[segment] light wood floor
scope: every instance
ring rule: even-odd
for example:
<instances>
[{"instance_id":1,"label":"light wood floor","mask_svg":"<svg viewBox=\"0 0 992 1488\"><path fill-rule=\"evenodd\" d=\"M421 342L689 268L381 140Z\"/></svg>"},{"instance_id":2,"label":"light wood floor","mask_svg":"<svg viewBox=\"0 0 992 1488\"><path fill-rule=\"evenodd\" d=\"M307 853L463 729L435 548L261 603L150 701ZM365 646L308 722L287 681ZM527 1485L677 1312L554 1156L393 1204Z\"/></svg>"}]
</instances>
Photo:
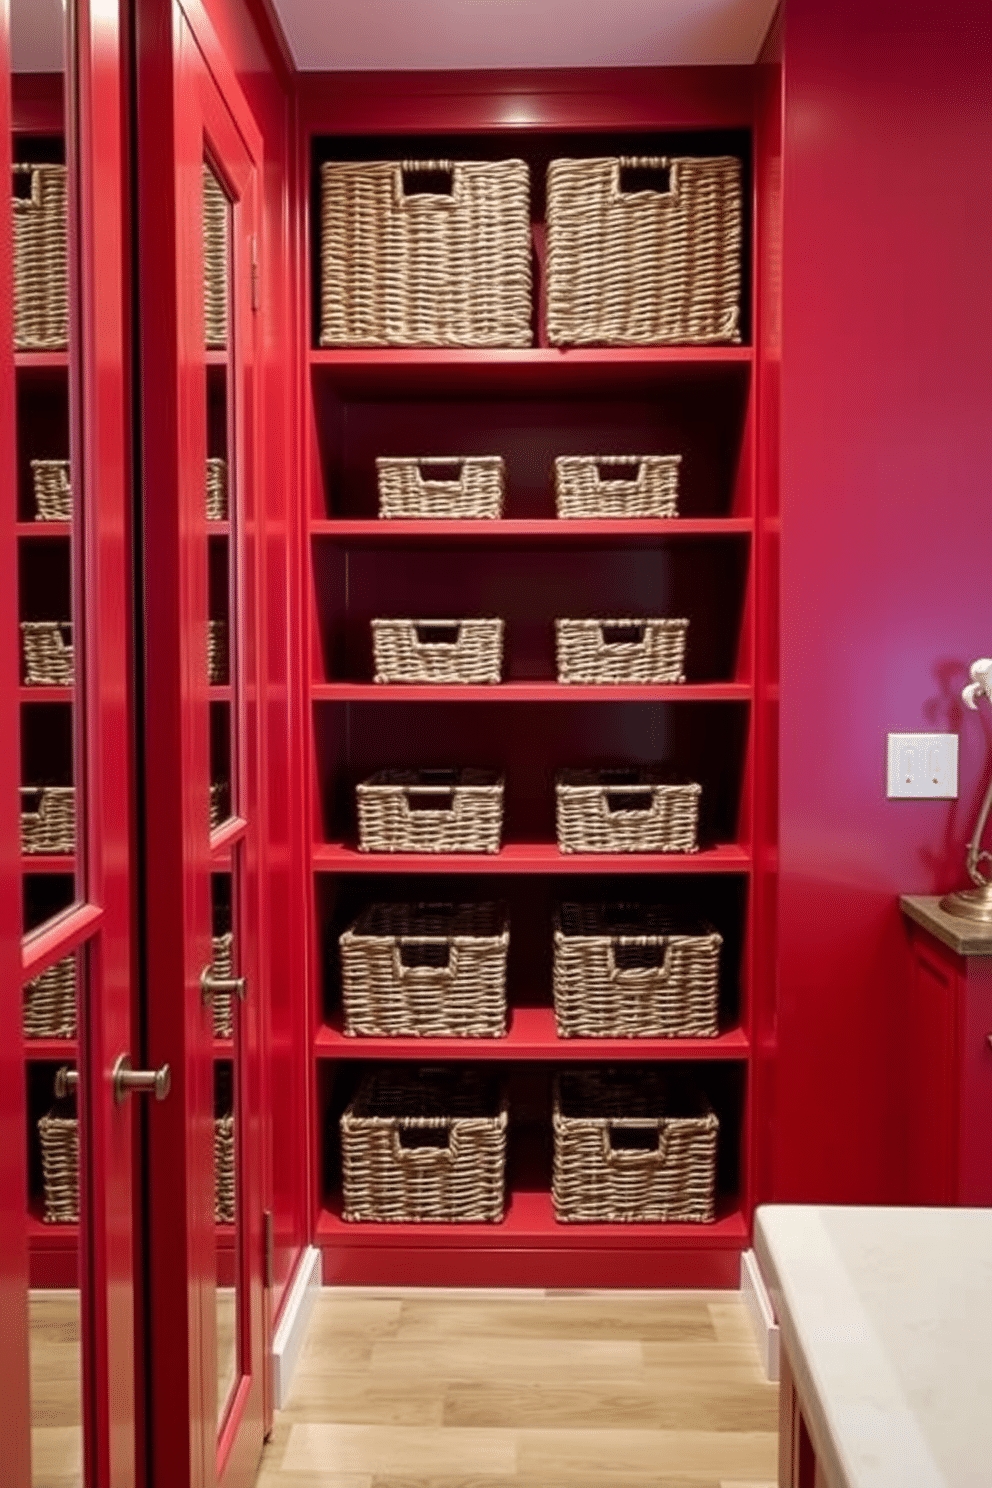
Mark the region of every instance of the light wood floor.
<instances>
[{"instance_id":1,"label":"light wood floor","mask_svg":"<svg viewBox=\"0 0 992 1488\"><path fill-rule=\"evenodd\" d=\"M78 1291L33 1291L29 1293L31 1398L32 1488L82 1488L81 1373Z\"/></svg>"},{"instance_id":2,"label":"light wood floor","mask_svg":"<svg viewBox=\"0 0 992 1488\"><path fill-rule=\"evenodd\" d=\"M745 1311L734 1293L389 1292L326 1290L317 1303L286 1411L279 1412L255 1488L774 1488L777 1471L777 1387L765 1382Z\"/></svg>"}]
</instances>

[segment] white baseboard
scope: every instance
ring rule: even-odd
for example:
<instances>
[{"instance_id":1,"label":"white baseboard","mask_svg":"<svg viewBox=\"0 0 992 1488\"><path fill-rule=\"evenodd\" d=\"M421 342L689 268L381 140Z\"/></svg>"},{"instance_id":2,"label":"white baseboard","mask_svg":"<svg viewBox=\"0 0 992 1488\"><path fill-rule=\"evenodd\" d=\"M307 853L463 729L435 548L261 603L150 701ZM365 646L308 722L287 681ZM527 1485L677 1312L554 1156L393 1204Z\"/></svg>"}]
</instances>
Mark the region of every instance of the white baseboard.
<instances>
[{"instance_id":1,"label":"white baseboard","mask_svg":"<svg viewBox=\"0 0 992 1488\"><path fill-rule=\"evenodd\" d=\"M773 1308L753 1250L746 1250L741 1257L741 1298L750 1316L766 1377L771 1381L779 1381L779 1363L780 1335Z\"/></svg>"},{"instance_id":2,"label":"white baseboard","mask_svg":"<svg viewBox=\"0 0 992 1488\"><path fill-rule=\"evenodd\" d=\"M322 1255L320 1249L309 1247L304 1250L289 1288L272 1344L272 1383L274 1409L284 1408L312 1312L322 1281Z\"/></svg>"}]
</instances>

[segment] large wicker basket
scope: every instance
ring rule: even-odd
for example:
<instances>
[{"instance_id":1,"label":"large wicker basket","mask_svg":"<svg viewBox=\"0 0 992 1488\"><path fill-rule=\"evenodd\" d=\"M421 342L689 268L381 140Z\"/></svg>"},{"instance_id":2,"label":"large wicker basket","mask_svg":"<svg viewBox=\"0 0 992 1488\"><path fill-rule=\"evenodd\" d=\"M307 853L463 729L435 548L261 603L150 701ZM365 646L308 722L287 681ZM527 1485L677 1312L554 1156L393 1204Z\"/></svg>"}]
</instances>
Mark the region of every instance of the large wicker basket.
<instances>
[{"instance_id":1,"label":"large wicker basket","mask_svg":"<svg viewBox=\"0 0 992 1488\"><path fill-rule=\"evenodd\" d=\"M739 343L740 339L742 203L741 162L733 157L555 159L548 167L547 287L547 334L552 344L616 344L621 345ZM667 190L624 190L629 173L667 173Z\"/></svg>"},{"instance_id":2,"label":"large wicker basket","mask_svg":"<svg viewBox=\"0 0 992 1488\"><path fill-rule=\"evenodd\" d=\"M558 619L555 623L558 680L563 683L633 683L656 684L685 682L683 668L688 620L664 618L629 619Z\"/></svg>"},{"instance_id":3,"label":"large wicker basket","mask_svg":"<svg viewBox=\"0 0 992 1488\"><path fill-rule=\"evenodd\" d=\"M637 519L668 518L677 516L681 455L650 456L559 456L555 458L556 516L565 519Z\"/></svg>"},{"instance_id":4,"label":"large wicker basket","mask_svg":"<svg viewBox=\"0 0 992 1488\"><path fill-rule=\"evenodd\" d=\"M498 853L500 846L505 781L495 771L467 769L407 771L395 770L382 771L356 786L360 850L375 852L451 853Z\"/></svg>"},{"instance_id":5,"label":"large wicker basket","mask_svg":"<svg viewBox=\"0 0 992 1488\"><path fill-rule=\"evenodd\" d=\"M30 464L36 521L71 521L73 511L70 461L61 459L31 459Z\"/></svg>"},{"instance_id":6,"label":"large wicker basket","mask_svg":"<svg viewBox=\"0 0 992 1488\"><path fill-rule=\"evenodd\" d=\"M14 298L14 344L16 349L61 349L68 344L68 311L66 166L55 164L16 164L12 167L17 190L13 196Z\"/></svg>"},{"instance_id":7,"label":"large wicker basket","mask_svg":"<svg viewBox=\"0 0 992 1488\"><path fill-rule=\"evenodd\" d=\"M33 786L20 788L21 808L21 849L24 854L69 854L75 851L75 789L71 786Z\"/></svg>"},{"instance_id":8,"label":"large wicker basket","mask_svg":"<svg viewBox=\"0 0 992 1488\"><path fill-rule=\"evenodd\" d=\"M553 990L557 1030L560 1037L603 1038L714 1037L718 1032L719 960L722 936L707 922L688 919L658 906L565 903L555 918Z\"/></svg>"},{"instance_id":9,"label":"large wicker basket","mask_svg":"<svg viewBox=\"0 0 992 1488\"><path fill-rule=\"evenodd\" d=\"M20 621L24 667L24 680L27 685L72 685L74 678L74 661L73 630L71 622L46 621Z\"/></svg>"},{"instance_id":10,"label":"large wicker basket","mask_svg":"<svg viewBox=\"0 0 992 1488\"><path fill-rule=\"evenodd\" d=\"M225 619L210 619L208 623L207 646L207 664L208 682L212 685L221 685L227 683L229 676L228 626Z\"/></svg>"},{"instance_id":11,"label":"large wicker basket","mask_svg":"<svg viewBox=\"0 0 992 1488\"><path fill-rule=\"evenodd\" d=\"M531 343L531 257L528 167L520 160L495 162L328 162L322 165L322 226L321 345L525 346Z\"/></svg>"},{"instance_id":12,"label":"large wicker basket","mask_svg":"<svg viewBox=\"0 0 992 1488\"><path fill-rule=\"evenodd\" d=\"M206 461L206 516L209 521L223 521L227 519L228 509L227 461L219 457L208 457Z\"/></svg>"},{"instance_id":13,"label":"large wicker basket","mask_svg":"<svg viewBox=\"0 0 992 1488\"><path fill-rule=\"evenodd\" d=\"M439 1069L425 1070L393 1069L387 1066L369 1073L340 1120L343 1182L343 1218L354 1221L409 1222L498 1222L503 1218L506 1145L508 1114L506 1100L495 1079L480 1070Z\"/></svg>"},{"instance_id":14,"label":"large wicker basket","mask_svg":"<svg viewBox=\"0 0 992 1488\"><path fill-rule=\"evenodd\" d=\"M44 1194L44 1222L49 1223L77 1223L79 1218L79 1141L78 1118L72 1113L75 1104L69 1100L60 1102L37 1122L40 1145Z\"/></svg>"},{"instance_id":15,"label":"large wicker basket","mask_svg":"<svg viewBox=\"0 0 992 1488\"><path fill-rule=\"evenodd\" d=\"M204 335L207 349L226 349L228 337L228 221L229 201L210 168L204 164L203 172Z\"/></svg>"},{"instance_id":16,"label":"large wicker basket","mask_svg":"<svg viewBox=\"0 0 992 1488\"><path fill-rule=\"evenodd\" d=\"M554 1140L553 1197L556 1219L561 1222L707 1222L713 1220L718 1119L703 1096L671 1075L652 1071L595 1070L564 1072L554 1080L553 1121Z\"/></svg>"},{"instance_id":17,"label":"large wicker basket","mask_svg":"<svg viewBox=\"0 0 992 1488\"><path fill-rule=\"evenodd\" d=\"M23 1035L28 1039L51 1038L75 1038L77 1029L77 965L75 955L68 955L25 984L23 996Z\"/></svg>"},{"instance_id":18,"label":"large wicker basket","mask_svg":"<svg viewBox=\"0 0 992 1488\"><path fill-rule=\"evenodd\" d=\"M473 618L453 620L424 620L390 618L371 620L376 683L417 682L440 684L474 684L499 683L501 675L504 622L498 618Z\"/></svg>"},{"instance_id":19,"label":"large wicker basket","mask_svg":"<svg viewBox=\"0 0 992 1488\"><path fill-rule=\"evenodd\" d=\"M698 807L701 788L697 783L673 780L667 773L654 770L603 770L595 771L562 771L556 779L556 813L558 846L561 852L619 853L624 852L694 852L697 848Z\"/></svg>"},{"instance_id":20,"label":"large wicker basket","mask_svg":"<svg viewBox=\"0 0 992 1488\"><path fill-rule=\"evenodd\" d=\"M376 457L380 517L392 519L497 519L502 515L505 484L505 464L501 456L443 457Z\"/></svg>"},{"instance_id":21,"label":"large wicker basket","mask_svg":"<svg viewBox=\"0 0 992 1488\"><path fill-rule=\"evenodd\" d=\"M485 902L461 904L372 904L339 938L346 1033L351 1035L494 1038L506 1033L506 970L509 941L508 913L505 903Z\"/></svg>"},{"instance_id":22,"label":"large wicker basket","mask_svg":"<svg viewBox=\"0 0 992 1488\"><path fill-rule=\"evenodd\" d=\"M220 934L215 934L212 938L211 974L218 979L230 979L233 974L233 933L229 931ZM232 1004L230 992L214 992L212 999L214 1037L220 1038L231 1038L233 1031Z\"/></svg>"}]
</instances>

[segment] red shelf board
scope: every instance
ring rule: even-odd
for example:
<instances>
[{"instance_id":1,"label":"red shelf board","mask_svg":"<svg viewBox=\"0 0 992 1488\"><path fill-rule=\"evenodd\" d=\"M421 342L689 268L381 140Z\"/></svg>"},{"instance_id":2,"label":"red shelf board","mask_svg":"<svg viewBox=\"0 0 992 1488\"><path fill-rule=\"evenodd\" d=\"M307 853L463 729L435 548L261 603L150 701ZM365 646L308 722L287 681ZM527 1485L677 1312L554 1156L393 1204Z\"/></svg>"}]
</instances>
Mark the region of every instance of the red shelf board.
<instances>
[{"instance_id":1,"label":"red shelf board","mask_svg":"<svg viewBox=\"0 0 992 1488\"><path fill-rule=\"evenodd\" d=\"M628 685L618 684L582 685L562 684L549 680L480 685L440 685L346 682L316 683L310 688L314 701L368 703L413 702L527 703L706 702L748 701L753 693L750 684L741 682L661 685Z\"/></svg>"},{"instance_id":2,"label":"red shelf board","mask_svg":"<svg viewBox=\"0 0 992 1488\"><path fill-rule=\"evenodd\" d=\"M24 684L19 687L19 699L21 703L72 703L74 696L74 687L65 685L28 685Z\"/></svg>"},{"instance_id":3,"label":"red shelf board","mask_svg":"<svg viewBox=\"0 0 992 1488\"><path fill-rule=\"evenodd\" d=\"M750 852L739 844L722 844L694 853L650 854L634 853L604 854L562 854L552 842L509 843L496 854L456 854L368 853L341 843L316 843L311 858L316 871L344 873L461 873L484 874L515 873L610 874L666 874L730 872L747 872L751 864Z\"/></svg>"},{"instance_id":4,"label":"red shelf board","mask_svg":"<svg viewBox=\"0 0 992 1488\"><path fill-rule=\"evenodd\" d=\"M79 1227L77 1223L46 1223L41 1216L43 1212L43 1199L32 1202L27 1219L27 1231L31 1250L77 1250L79 1242Z\"/></svg>"},{"instance_id":5,"label":"red shelf board","mask_svg":"<svg viewBox=\"0 0 992 1488\"><path fill-rule=\"evenodd\" d=\"M22 854L21 859L21 870L23 874L73 874L75 870L76 860L74 855L66 854L42 854Z\"/></svg>"},{"instance_id":6,"label":"red shelf board","mask_svg":"<svg viewBox=\"0 0 992 1488\"><path fill-rule=\"evenodd\" d=\"M67 348L53 350L16 350L14 354L14 362L16 370L51 369L68 369L69 363L69 354Z\"/></svg>"},{"instance_id":7,"label":"red shelf board","mask_svg":"<svg viewBox=\"0 0 992 1488\"><path fill-rule=\"evenodd\" d=\"M59 539L64 540L72 537L73 531L72 523L68 521L28 521L16 523L16 533L19 538L41 539Z\"/></svg>"},{"instance_id":8,"label":"red shelf board","mask_svg":"<svg viewBox=\"0 0 992 1488\"><path fill-rule=\"evenodd\" d=\"M207 524L208 537L213 538L224 538L230 536L231 528L230 520L225 519L208 519Z\"/></svg>"},{"instance_id":9,"label":"red shelf board","mask_svg":"<svg viewBox=\"0 0 992 1488\"><path fill-rule=\"evenodd\" d=\"M612 541L748 535L753 532L753 521L748 517L614 520L600 519L527 519L407 520L324 518L311 520L310 527L312 538L346 539L372 544L428 539L506 541L533 539L561 541L578 540Z\"/></svg>"},{"instance_id":10,"label":"red shelf board","mask_svg":"<svg viewBox=\"0 0 992 1488\"><path fill-rule=\"evenodd\" d=\"M521 1007L511 1009L506 1038L429 1038L403 1037L376 1038L345 1035L339 1022L319 1027L314 1044L316 1057L325 1059L414 1060L448 1059L589 1061L747 1060L749 1041L741 1028L733 1028L713 1038L633 1039L607 1038L581 1039L558 1037L551 1007Z\"/></svg>"},{"instance_id":11,"label":"red shelf board","mask_svg":"<svg viewBox=\"0 0 992 1488\"><path fill-rule=\"evenodd\" d=\"M78 1045L76 1039L66 1038L24 1038L24 1051L26 1059L34 1061L76 1061Z\"/></svg>"},{"instance_id":12,"label":"red shelf board","mask_svg":"<svg viewBox=\"0 0 992 1488\"><path fill-rule=\"evenodd\" d=\"M215 1059L231 1060L234 1054L234 1041L232 1037L217 1037L215 1036L212 1041L213 1055Z\"/></svg>"},{"instance_id":13,"label":"red shelf board","mask_svg":"<svg viewBox=\"0 0 992 1488\"><path fill-rule=\"evenodd\" d=\"M743 1214L738 1208L724 1208L712 1224L561 1224L555 1220L550 1192L521 1190L511 1193L503 1221L498 1224L420 1224L349 1222L342 1220L339 1205L334 1201L319 1213L316 1230L317 1243L331 1242L336 1246L373 1246L385 1249L448 1248L478 1248L496 1244L500 1248L610 1249L715 1248L740 1248L748 1239L748 1228Z\"/></svg>"},{"instance_id":14,"label":"red shelf board","mask_svg":"<svg viewBox=\"0 0 992 1488\"><path fill-rule=\"evenodd\" d=\"M209 684L209 689L208 693L210 702L214 703L227 702L231 702L233 694L232 689L230 684Z\"/></svg>"}]
</instances>

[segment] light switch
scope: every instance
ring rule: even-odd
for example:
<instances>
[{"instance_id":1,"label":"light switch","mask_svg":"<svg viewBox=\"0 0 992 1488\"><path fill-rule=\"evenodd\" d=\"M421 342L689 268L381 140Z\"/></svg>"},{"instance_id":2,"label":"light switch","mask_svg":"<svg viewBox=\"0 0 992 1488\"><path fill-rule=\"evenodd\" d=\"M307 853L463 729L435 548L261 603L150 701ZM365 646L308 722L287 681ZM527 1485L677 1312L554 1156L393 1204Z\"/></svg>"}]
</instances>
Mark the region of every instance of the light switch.
<instances>
[{"instance_id":1,"label":"light switch","mask_svg":"<svg viewBox=\"0 0 992 1488\"><path fill-rule=\"evenodd\" d=\"M888 739L887 797L920 798L956 798L958 793L958 737L953 734L890 734Z\"/></svg>"}]
</instances>

